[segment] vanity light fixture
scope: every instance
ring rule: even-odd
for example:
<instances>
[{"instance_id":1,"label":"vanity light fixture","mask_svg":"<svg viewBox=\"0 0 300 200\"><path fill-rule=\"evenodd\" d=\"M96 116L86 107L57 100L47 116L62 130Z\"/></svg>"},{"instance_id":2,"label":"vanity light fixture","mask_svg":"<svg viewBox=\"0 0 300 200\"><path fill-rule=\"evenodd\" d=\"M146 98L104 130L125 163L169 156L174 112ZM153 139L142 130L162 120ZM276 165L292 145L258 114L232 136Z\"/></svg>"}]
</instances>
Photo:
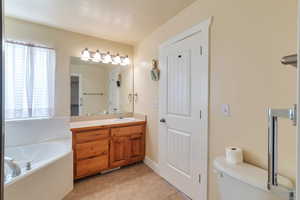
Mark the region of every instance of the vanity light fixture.
<instances>
[{"instance_id":1,"label":"vanity light fixture","mask_svg":"<svg viewBox=\"0 0 300 200\"><path fill-rule=\"evenodd\" d=\"M130 64L129 56L128 55L124 56L120 56L118 53L114 55L110 54L110 52L105 53L101 53L98 49L96 52L89 51L88 48L85 48L81 53L81 60L86 61L90 61L99 63L100 62L104 63L109 64L119 65L126 66Z\"/></svg>"},{"instance_id":2,"label":"vanity light fixture","mask_svg":"<svg viewBox=\"0 0 300 200\"><path fill-rule=\"evenodd\" d=\"M112 64L118 65L116 64L121 64L121 56L120 58L119 54L118 54L112 58Z\"/></svg>"},{"instance_id":3,"label":"vanity light fixture","mask_svg":"<svg viewBox=\"0 0 300 200\"><path fill-rule=\"evenodd\" d=\"M110 52L107 52L105 56L104 54L104 58L103 63L111 63L112 62L112 58L110 54Z\"/></svg>"},{"instance_id":4,"label":"vanity light fixture","mask_svg":"<svg viewBox=\"0 0 300 200\"><path fill-rule=\"evenodd\" d=\"M89 48L85 48L81 53L81 60L85 61L89 61L87 60L91 59L89 50L87 49Z\"/></svg>"},{"instance_id":5,"label":"vanity light fixture","mask_svg":"<svg viewBox=\"0 0 300 200\"><path fill-rule=\"evenodd\" d=\"M122 60L121 65L125 66L130 64L130 61L128 55L127 56L122 58Z\"/></svg>"},{"instance_id":6,"label":"vanity light fixture","mask_svg":"<svg viewBox=\"0 0 300 200\"><path fill-rule=\"evenodd\" d=\"M101 55L99 50L97 50L94 54L92 58L92 61L95 62L101 62L102 60Z\"/></svg>"}]
</instances>

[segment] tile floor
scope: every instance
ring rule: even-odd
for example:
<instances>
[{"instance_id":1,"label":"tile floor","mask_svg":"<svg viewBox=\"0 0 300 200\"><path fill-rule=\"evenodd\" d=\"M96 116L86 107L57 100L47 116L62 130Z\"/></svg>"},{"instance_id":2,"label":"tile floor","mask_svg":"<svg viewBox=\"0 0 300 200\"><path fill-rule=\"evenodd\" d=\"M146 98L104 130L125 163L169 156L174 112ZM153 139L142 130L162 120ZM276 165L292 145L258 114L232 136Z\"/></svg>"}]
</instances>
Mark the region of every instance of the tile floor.
<instances>
[{"instance_id":1,"label":"tile floor","mask_svg":"<svg viewBox=\"0 0 300 200\"><path fill-rule=\"evenodd\" d=\"M166 181L156 174L148 167L145 164L141 163L130 166L102 175L97 175L80 180L75 182L74 189L64 200L190 200L185 196L179 192L172 186L166 182Z\"/></svg>"}]
</instances>

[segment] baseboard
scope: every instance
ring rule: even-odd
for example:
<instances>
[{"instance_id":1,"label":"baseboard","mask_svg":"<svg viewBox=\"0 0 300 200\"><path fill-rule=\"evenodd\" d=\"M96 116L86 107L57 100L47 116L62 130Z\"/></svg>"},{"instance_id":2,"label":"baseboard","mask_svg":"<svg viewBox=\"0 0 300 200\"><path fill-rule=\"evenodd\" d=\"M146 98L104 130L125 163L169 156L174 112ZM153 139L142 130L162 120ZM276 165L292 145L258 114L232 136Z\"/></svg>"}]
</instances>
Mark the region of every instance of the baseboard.
<instances>
[{"instance_id":1,"label":"baseboard","mask_svg":"<svg viewBox=\"0 0 300 200\"><path fill-rule=\"evenodd\" d=\"M158 163L152 160L148 157L146 156L144 160L144 163L155 172L155 173L160 174L159 171L159 167Z\"/></svg>"}]
</instances>

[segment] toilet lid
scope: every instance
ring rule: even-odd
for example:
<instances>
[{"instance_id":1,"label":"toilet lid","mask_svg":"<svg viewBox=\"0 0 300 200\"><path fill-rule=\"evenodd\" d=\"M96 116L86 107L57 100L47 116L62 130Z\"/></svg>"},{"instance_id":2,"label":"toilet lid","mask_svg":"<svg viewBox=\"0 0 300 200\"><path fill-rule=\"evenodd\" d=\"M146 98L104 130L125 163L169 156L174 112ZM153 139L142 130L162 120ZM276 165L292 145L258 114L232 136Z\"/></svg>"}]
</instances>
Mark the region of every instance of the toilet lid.
<instances>
[{"instance_id":1,"label":"toilet lid","mask_svg":"<svg viewBox=\"0 0 300 200\"><path fill-rule=\"evenodd\" d=\"M240 181L259 188L263 190L268 191L267 186L268 176L268 172L265 170L255 166L246 163L236 164L231 164L227 163L225 157L219 157L214 160L214 168L220 172L224 173ZM278 176L278 180L279 184L287 188L292 189L294 188L291 180L282 176Z\"/></svg>"}]
</instances>

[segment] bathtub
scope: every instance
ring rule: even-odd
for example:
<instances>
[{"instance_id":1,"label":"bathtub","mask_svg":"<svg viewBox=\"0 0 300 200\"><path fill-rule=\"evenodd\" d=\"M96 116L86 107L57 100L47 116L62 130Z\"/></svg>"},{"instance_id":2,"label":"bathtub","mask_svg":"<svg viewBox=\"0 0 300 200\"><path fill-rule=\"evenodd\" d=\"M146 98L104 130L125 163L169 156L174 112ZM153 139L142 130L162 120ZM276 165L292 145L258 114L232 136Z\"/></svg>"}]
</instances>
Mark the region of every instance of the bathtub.
<instances>
[{"instance_id":1,"label":"bathtub","mask_svg":"<svg viewBox=\"0 0 300 200\"><path fill-rule=\"evenodd\" d=\"M60 200L73 189L73 155L71 145L71 138L67 138L56 140L35 144L12 147L7 147L5 150L5 156L11 157L18 163L21 168L21 175L11 179L6 179L5 183L4 194L5 200ZM31 169L25 169L29 162L31 166ZM9 172L7 167L5 172Z\"/></svg>"}]
</instances>

